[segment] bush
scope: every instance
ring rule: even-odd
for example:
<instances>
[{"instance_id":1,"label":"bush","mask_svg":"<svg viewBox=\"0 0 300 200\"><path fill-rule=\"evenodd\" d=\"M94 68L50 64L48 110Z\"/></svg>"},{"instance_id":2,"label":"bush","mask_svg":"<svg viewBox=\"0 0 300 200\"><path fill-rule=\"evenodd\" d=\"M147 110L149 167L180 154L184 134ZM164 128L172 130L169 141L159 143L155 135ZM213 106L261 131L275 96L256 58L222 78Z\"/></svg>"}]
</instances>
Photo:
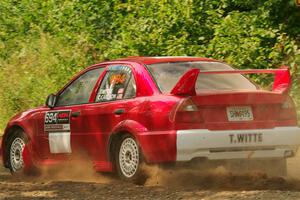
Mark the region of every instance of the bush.
<instances>
[{"instance_id":1,"label":"bush","mask_svg":"<svg viewBox=\"0 0 300 200\"><path fill-rule=\"evenodd\" d=\"M239 68L276 68L284 64L291 66L294 82L291 93L296 103L300 107L299 81L300 73L299 66L300 62L299 49L300 20L300 13L293 0L268 0L256 1L226 0L196 1L186 0L181 1L173 0L147 0L143 1L133 0L85 0L81 1L77 0L66 1L50 0L41 1L35 0L2 0L0 8L0 131L4 127L9 118L16 113L43 104L47 95L56 91L64 85L71 76L88 65L102 60L137 55L151 56L182 55L210 57L223 60ZM272 79L255 75L254 79L264 85L268 85Z\"/></svg>"}]
</instances>

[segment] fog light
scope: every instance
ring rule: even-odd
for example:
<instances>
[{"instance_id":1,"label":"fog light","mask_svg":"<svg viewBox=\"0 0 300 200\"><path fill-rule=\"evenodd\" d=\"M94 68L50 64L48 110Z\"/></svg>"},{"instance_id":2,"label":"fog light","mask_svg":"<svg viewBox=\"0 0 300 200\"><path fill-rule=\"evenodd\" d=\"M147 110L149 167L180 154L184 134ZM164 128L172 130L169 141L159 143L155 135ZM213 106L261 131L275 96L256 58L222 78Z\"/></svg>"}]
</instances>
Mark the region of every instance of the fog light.
<instances>
[{"instance_id":1,"label":"fog light","mask_svg":"<svg viewBox=\"0 0 300 200\"><path fill-rule=\"evenodd\" d=\"M284 157L293 157L294 155L294 154L293 150L286 150L284 153Z\"/></svg>"}]
</instances>

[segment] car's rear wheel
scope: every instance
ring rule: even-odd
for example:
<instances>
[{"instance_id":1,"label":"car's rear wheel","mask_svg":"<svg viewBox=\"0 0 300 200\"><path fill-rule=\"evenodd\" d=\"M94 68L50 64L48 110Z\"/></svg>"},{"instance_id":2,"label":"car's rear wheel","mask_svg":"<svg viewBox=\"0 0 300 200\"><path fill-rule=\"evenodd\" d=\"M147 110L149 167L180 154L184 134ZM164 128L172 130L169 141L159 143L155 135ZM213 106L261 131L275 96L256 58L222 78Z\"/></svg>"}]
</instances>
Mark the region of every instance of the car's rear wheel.
<instances>
[{"instance_id":1,"label":"car's rear wheel","mask_svg":"<svg viewBox=\"0 0 300 200\"><path fill-rule=\"evenodd\" d=\"M128 134L126 134L121 136L121 139L118 144L117 147L115 158L116 169L120 178L125 181L132 182L138 184L142 184L146 181L147 177L141 166L142 162L142 154L139 147L137 142L136 142L135 138Z\"/></svg>"},{"instance_id":2,"label":"car's rear wheel","mask_svg":"<svg viewBox=\"0 0 300 200\"><path fill-rule=\"evenodd\" d=\"M27 138L24 132L20 130L13 133L8 142L7 156L8 166L12 174L19 173L23 171L24 167L24 163L22 154L26 144Z\"/></svg>"}]
</instances>

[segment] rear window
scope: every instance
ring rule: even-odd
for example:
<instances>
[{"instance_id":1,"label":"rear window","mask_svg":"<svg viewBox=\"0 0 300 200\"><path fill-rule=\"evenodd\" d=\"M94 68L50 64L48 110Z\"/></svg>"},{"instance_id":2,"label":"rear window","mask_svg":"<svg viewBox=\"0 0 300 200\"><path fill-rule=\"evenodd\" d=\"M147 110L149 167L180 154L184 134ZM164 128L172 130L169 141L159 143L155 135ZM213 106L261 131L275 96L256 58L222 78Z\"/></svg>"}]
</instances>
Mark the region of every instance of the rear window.
<instances>
[{"instance_id":1,"label":"rear window","mask_svg":"<svg viewBox=\"0 0 300 200\"><path fill-rule=\"evenodd\" d=\"M181 76L191 68L197 68L201 71L209 71L230 70L234 70L233 68L223 63L217 62L206 62L202 61L200 62L186 62L166 63L162 63L147 65L148 69L156 81L159 88L161 92L166 93L170 92L179 80ZM240 74L202 74L200 73L197 80L196 87L196 91L199 92L206 90L257 90L257 86L255 85L245 77Z\"/></svg>"}]
</instances>

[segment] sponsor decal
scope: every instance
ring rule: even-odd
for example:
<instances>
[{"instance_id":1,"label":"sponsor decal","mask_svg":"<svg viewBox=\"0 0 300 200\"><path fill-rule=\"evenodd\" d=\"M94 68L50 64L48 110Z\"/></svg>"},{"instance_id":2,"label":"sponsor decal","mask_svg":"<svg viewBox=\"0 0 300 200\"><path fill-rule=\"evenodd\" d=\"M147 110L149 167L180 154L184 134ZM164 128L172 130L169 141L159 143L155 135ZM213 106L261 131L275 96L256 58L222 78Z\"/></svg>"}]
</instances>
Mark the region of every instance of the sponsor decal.
<instances>
[{"instance_id":1,"label":"sponsor decal","mask_svg":"<svg viewBox=\"0 0 300 200\"><path fill-rule=\"evenodd\" d=\"M114 94L112 93L112 89L103 89L105 90L100 89L100 91L96 99L98 100L96 101L101 101L106 100L104 101L112 100L116 99L117 95L118 94Z\"/></svg>"},{"instance_id":2,"label":"sponsor decal","mask_svg":"<svg viewBox=\"0 0 300 200\"><path fill-rule=\"evenodd\" d=\"M229 134L229 137L230 143L259 143L263 142L263 134L261 133L248 133L244 134Z\"/></svg>"},{"instance_id":3,"label":"sponsor decal","mask_svg":"<svg viewBox=\"0 0 300 200\"><path fill-rule=\"evenodd\" d=\"M70 131L70 115L71 111L69 110L59 110L57 111L50 111L45 113L44 127L44 131L49 134L48 135L50 152L55 154L56 153L70 153L72 152L71 148L70 137L71 132Z\"/></svg>"},{"instance_id":4,"label":"sponsor decal","mask_svg":"<svg viewBox=\"0 0 300 200\"><path fill-rule=\"evenodd\" d=\"M126 80L126 75L124 72L123 74L121 73L119 74L113 74L110 78L110 84L124 84Z\"/></svg>"},{"instance_id":5,"label":"sponsor decal","mask_svg":"<svg viewBox=\"0 0 300 200\"><path fill-rule=\"evenodd\" d=\"M50 111L45 113L44 127L44 131L47 132L55 132L70 131L70 115L71 111L69 110L62 110L60 111Z\"/></svg>"}]
</instances>

